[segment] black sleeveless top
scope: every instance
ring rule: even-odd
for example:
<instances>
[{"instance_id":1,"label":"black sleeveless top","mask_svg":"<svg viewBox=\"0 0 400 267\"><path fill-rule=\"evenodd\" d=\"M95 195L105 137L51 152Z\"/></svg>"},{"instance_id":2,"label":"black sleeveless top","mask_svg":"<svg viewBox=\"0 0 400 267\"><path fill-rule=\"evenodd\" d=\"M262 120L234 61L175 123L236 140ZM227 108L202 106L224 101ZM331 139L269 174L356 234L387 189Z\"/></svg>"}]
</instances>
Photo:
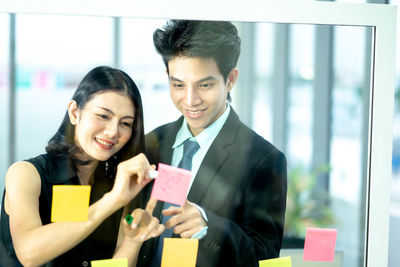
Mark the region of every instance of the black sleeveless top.
<instances>
[{"instance_id":1,"label":"black sleeveless top","mask_svg":"<svg viewBox=\"0 0 400 267\"><path fill-rule=\"evenodd\" d=\"M121 217L122 215L122 208L109 217L98 226L95 231L79 244L70 250L44 265L45 267L55 266L59 267L66 266L70 267L81 266L90 266L90 262L93 260L112 258L116 245ZM52 185L79 185L80 181L70 165L70 161L63 157L53 157L47 154L42 154L37 157L26 160L35 166L41 178L41 191L39 199L39 210L41 219L43 225L51 223ZM22 266L16 256L13 245L9 225L9 217L4 208L4 200L5 192L4 190L1 210L0 227L0 266L9 267ZM114 180L106 178L95 180L95 182L91 189L90 204L95 202L112 189ZM56 236L54 242L57 242Z\"/></svg>"}]
</instances>

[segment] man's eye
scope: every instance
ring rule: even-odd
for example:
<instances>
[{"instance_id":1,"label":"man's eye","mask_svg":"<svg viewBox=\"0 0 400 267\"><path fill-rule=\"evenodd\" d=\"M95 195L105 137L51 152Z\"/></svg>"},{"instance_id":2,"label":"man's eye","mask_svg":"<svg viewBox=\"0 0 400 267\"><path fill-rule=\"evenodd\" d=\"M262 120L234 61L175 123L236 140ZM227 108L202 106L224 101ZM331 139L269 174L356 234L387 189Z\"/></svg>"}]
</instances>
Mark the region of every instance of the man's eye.
<instances>
[{"instance_id":1,"label":"man's eye","mask_svg":"<svg viewBox=\"0 0 400 267\"><path fill-rule=\"evenodd\" d=\"M209 88L213 85L210 83L203 83L199 85L201 86L199 87L204 88Z\"/></svg>"},{"instance_id":2,"label":"man's eye","mask_svg":"<svg viewBox=\"0 0 400 267\"><path fill-rule=\"evenodd\" d=\"M174 83L173 86L177 88L181 88L185 86L184 85L180 83Z\"/></svg>"}]
</instances>

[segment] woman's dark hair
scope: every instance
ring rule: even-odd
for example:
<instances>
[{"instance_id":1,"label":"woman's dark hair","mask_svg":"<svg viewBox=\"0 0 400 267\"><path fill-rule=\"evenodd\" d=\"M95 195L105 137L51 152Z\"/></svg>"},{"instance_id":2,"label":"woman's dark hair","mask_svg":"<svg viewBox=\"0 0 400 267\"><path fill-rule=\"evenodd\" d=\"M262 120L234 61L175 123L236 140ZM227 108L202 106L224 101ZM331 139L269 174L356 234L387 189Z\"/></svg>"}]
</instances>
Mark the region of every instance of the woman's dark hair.
<instances>
[{"instance_id":1,"label":"woman's dark hair","mask_svg":"<svg viewBox=\"0 0 400 267\"><path fill-rule=\"evenodd\" d=\"M99 66L90 71L82 80L78 86L71 100L75 100L79 109L82 110L88 102L97 94L109 91L119 92L127 95L131 100L135 109L135 116L131 136L127 143L114 155L106 162L101 162L97 168L107 169L107 176L114 176L118 163L128 159L139 153L144 151L144 138L143 111L140 93L135 83L126 73L121 70L105 66ZM66 157L71 160L72 167L76 170L77 164L85 164L85 162L79 161L75 155L81 150L75 143L74 139L75 131L75 126L70 123L68 112L66 112L63 121L54 136L50 139L46 148L46 152L51 155L56 157L61 156Z\"/></svg>"}]
</instances>

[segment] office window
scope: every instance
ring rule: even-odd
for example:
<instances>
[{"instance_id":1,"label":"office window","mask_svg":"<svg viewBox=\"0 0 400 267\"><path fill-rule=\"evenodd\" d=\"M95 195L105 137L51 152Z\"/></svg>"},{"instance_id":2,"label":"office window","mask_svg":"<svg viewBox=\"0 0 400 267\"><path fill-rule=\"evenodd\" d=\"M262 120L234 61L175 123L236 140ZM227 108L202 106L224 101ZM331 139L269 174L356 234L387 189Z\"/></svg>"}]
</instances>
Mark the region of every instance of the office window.
<instances>
[{"instance_id":1,"label":"office window","mask_svg":"<svg viewBox=\"0 0 400 267\"><path fill-rule=\"evenodd\" d=\"M331 204L336 215L338 230L346 234L346 238L338 238L338 244L347 252L343 255L347 266L359 266L362 262L354 255L362 255L364 247L365 200L367 177L362 176L367 174L366 164L367 156L367 147L363 143L363 138L367 138L367 133L368 121L369 100L363 101L364 97L369 98L369 79L365 70L369 69L370 51L366 51L366 33L372 34L370 30L365 27L353 27L336 26L334 33L334 75L332 97L332 109L330 165L331 171L329 189L332 200Z\"/></svg>"},{"instance_id":2,"label":"office window","mask_svg":"<svg viewBox=\"0 0 400 267\"><path fill-rule=\"evenodd\" d=\"M156 53L153 43L153 39L152 35L155 29L162 27L167 20L156 19L121 18L121 51L120 56L121 68L129 74L135 82L141 93L144 111L144 124L146 133L163 124L170 121L176 120L180 114L170 100L169 91L169 84L165 66L160 55Z\"/></svg>"},{"instance_id":3,"label":"office window","mask_svg":"<svg viewBox=\"0 0 400 267\"><path fill-rule=\"evenodd\" d=\"M315 26L311 25L291 25L290 36L290 55L289 72L290 70L288 109L288 148L287 155L292 166L300 164L306 168L310 168L312 153L312 114L313 110L312 101L313 99L312 86L314 75L314 46Z\"/></svg>"},{"instance_id":4,"label":"office window","mask_svg":"<svg viewBox=\"0 0 400 267\"><path fill-rule=\"evenodd\" d=\"M273 91L272 79L274 55L273 51L274 35L274 25L269 23L257 23L255 26L255 52L256 55L255 60L255 73L256 77L255 82L254 103L253 108L253 129L267 140L272 140L272 121Z\"/></svg>"},{"instance_id":5,"label":"office window","mask_svg":"<svg viewBox=\"0 0 400 267\"><path fill-rule=\"evenodd\" d=\"M112 18L106 17L62 16L48 15L34 15L22 14L17 16L16 22L17 56L17 92L16 111L17 115L16 128L16 159L19 160L35 156L43 152L48 141L56 131L66 111L67 104L79 82L87 72L95 66L112 64L112 39L113 29Z\"/></svg>"}]
</instances>

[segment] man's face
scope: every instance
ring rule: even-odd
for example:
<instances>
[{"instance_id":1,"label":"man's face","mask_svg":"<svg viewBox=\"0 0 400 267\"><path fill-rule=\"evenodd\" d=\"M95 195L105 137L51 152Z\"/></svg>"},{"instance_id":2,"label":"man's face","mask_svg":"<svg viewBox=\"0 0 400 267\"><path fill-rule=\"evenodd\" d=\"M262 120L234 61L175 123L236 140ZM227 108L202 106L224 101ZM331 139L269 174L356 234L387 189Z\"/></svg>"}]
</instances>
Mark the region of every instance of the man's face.
<instances>
[{"instance_id":1,"label":"man's face","mask_svg":"<svg viewBox=\"0 0 400 267\"><path fill-rule=\"evenodd\" d=\"M233 69L228 76L227 80L225 83L214 59L195 57L178 56L171 59L168 64L170 89L171 98L175 105L187 120L189 127L193 135L196 136L220 117L226 109L226 101L228 93L233 87L236 81L238 74L237 69Z\"/></svg>"}]
</instances>

